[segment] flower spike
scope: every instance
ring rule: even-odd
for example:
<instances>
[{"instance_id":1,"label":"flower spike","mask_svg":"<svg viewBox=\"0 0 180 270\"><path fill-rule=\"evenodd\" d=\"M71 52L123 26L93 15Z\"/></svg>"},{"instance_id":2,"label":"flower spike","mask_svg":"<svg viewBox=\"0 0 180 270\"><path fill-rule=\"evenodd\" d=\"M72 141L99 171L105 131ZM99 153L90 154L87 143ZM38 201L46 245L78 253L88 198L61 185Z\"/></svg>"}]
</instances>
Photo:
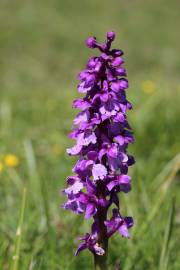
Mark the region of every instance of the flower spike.
<instances>
[{"instance_id":1,"label":"flower spike","mask_svg":"<svg viewBox=\"0 0 180 270\"><path fill-rule=\"evenodd\" d=\"M73 107L81 110L74 119L73 131L70 133L70 137L76 141L75 145L67 150L68 155L78 156L79 158L72 171L74 175L67 178L67 186L63 192L69 198L63 207L72 211L77 214L84 214L85 218L93 220L91 231L81 238L81 242L77 250L75 255L79 254L82 250L88 249L94 254L95 260L95 264L101 269L105 270L108 244L108 240L115 232L119 232L120 236L130 238L129 230L133 225L133 221L132 217L124 217L120 214L118 193L122 192L127 193L131 190L131 178L128 174L128 168L135 163L133 156L127 154L128 145L134 142L133 134L126 115L127 111L132 109L132 104L126 99L126 92L129 86L127 77L127 73L124 65L123 50L111 49L111 45L115 38L115 32L109 31L106 36L106 40L103 44L99 44L95 37L89 37L86 41L87 47L100 50L100 55L90 58L85 69L77 76L80 81L77 88L79 92L85 95L84 97L77 99L73 102ZM108 211L111 205L113 206L112 218L107 218ZM102 256L104 260L97 258Z\"/></svg>"}]
</instances>

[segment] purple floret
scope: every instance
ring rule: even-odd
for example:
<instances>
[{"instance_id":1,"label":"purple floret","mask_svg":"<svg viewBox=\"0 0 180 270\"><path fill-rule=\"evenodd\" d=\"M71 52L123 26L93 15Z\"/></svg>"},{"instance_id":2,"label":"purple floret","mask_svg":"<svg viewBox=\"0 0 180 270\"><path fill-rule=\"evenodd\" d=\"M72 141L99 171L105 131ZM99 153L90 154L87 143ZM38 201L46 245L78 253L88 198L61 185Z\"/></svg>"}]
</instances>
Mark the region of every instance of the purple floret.
<instances>
[{"instance_id":1,"label":"purple floret","mask_svg":"<svg viewBox=\"0 0 180 270\"><path fill-rule=\"evenodd\" d=\"M125 218L121 216L118 210L119 209L113 209L113 215L111 219L104 222L107 227L107 233L109 237L117 231L121 234L122 237L130 237L128 229L132 227L133 225L133 221L132 217L125 217Z\"/></svg>"},{"instance_id":2,"label":"purple floret","mask_svg":"<svg viewBox=\"0 0 180 270\"><path fill-rule=\"evenodd\" d=\"M124 237L130 237L129 230L133 225L133 221L132 217L124 217L120 214L118 193L122 192L126 193L131 190L131 178L128 174L128 167L134 164L134 157L128 154L127 150L129 144L134 142L133 132L127 120L126 112L132 109L132 104L126 99L126 93L129 85L126 70L123 65L124 63L123 50L111 49L111 44L115 38L115 32L109 31L103 44L99 44L95 37L90 37L85 41L88 48L95 49L99 49L100 55L89 59L85 69L79 73L78 78L79 79L78 90L84 97L76 99L73 103L73 107L80 110L73 122L73 129L69 136L76 141L75 145L67 150L68 155L78 156L78 160L72 170L75 175L67 177L67 187L62 191L67 197L67 201L63 207L72 211L77 214L84 214L85 218L93 218L93 222L90 233L86 233L81 239L81 243L76 252L76 256L81 250L88 249L94 254L103 256L106 251L106 248L103 243L117 231ZM113 205L113 213L111 218L107 219L108 209Z\"/></svg>"}]
</instances>

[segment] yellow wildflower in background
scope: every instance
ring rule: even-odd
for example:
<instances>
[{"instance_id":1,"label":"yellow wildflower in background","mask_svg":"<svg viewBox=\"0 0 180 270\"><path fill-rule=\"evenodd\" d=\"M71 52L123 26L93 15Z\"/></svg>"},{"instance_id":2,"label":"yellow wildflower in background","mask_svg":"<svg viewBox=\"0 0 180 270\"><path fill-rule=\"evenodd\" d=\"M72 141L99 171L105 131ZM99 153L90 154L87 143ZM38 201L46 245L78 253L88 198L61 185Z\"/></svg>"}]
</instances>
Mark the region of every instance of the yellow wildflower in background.
<instances>
[{"instance_id":1,"label":"yellow wildflower in background","mask_svg":"<svg viewBox=\"0 0 180 270\"><path fill-rule=\"evenodd\" d=\"M4 161L6 165L6 166L11 167L15 167L19 165L19 160L17 156L13 154L7 154L6 156L5 154Z\"/></svg>"},{"instance_id":2,"label":"yellow wildflower in background","mask_svg":"<svg viewBox=\"0 0 180 270\"><path fill-rule=\"evenodd\" d=\"M150 80L147 80L142 83L142 88L143 92L147 93L145 94L150 94L154 92L156 87L156 86L154 82Z\"/></svg>"},{"instance_id":3,"label":"yellow wildflower in background","mask_svg":"<svg viewBox=\"0 0 180 270\"><path fill-rule=\"evenodd\" d=\"M0 174L2 172L4 167L2 162L0 160Z\"/></svg>"}]
</instances>

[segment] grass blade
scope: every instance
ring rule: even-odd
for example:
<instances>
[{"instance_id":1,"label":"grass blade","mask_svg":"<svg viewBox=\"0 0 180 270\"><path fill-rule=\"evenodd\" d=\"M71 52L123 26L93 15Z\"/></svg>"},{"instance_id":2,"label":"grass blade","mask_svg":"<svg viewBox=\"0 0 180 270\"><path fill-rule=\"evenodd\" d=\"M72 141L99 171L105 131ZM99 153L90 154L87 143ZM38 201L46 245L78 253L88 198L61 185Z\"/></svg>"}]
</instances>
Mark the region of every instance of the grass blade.
<instances>
[{"instance_id":1,"label":"grass blade","mask_svg":"<svg viewBox=\"0 0 180 270\"><path fill-rule=\"evenodd\" d=\"M46 218L46 223L48 231L50 231L51 228L50 223L50 216L49 203L48 192L46 182L44 178L43 180L42 176L40 179L41 189L42 198L43 202L44 210Z\"/></svg>"},{"instance_id":2,"label":"grass blade","mask_svg":"<svg viewBox=\"0 0 180 270\"><path fill-rule=\"evenodd\" d=\"M149 212L145 221L139 226L138 227L136 226L133 233L137 240L142 235L147 231L149 225L152 221L158 212L166 197L168 193L169 188L179 169L180 161L180 155L178 154L173 160L173 162L171 162L171 166L169 166L168 174L166 174L166 177L159 187L159 194L154 203L152 208ZM137 246L136 250L131 258L131 260L127 260L124 269L128 270L131 269L132 266L138 252L139 248ZM167 171L167 168L164 170ZM167 261L166 259L166 263L167 265ZM164 264L165 266L165 261Z\"/></svg>"},{"instance_id":3,"label":"grass blade","mask_svg":"<svg viewBox=\"0 0 180 270\"><path fill-rule=\"evenodd\" d=\"M44 214L45 216L45 220L48 231L50 230L50 217L48 193L45 179L42 178L42 176L40 176L38 172L36 158L35 153L31 140L28 140L28 139L24 141L24 146L25 152L28 168L29 176L31 183L32 190L36 190L35 194L33 194L35 200L36 206L37 204L41 211L41 215L44 221ZM40 199L38 194L40 193L41 195Z\"/></svg>"},{"instance_id":4,"label":"grass blade","mask_svg":"<svg viewBox=\"0 0 180 270\"><path fill-rule=\"evenodd\" d=\"M169 249L169 243L171 238L173 226L174 212L174 200L172 200L172 204L170 209L169 214L167 225L165 230L164 239L162 247L162 249L159 264L159 270L165 270L167 266L168 260L168 256L169 252L168 247Z\"/></svg>"},{"instance_id":5,"label":"grass blade","mask_svg":"<svg viewBox=\"0 0 180 270\"><path fill-rule=\"evenodd\" d=\"M24 216L26 201L26 197L27 191L25 187L23 190L23 194L22 198L20 214L19 221L16 233L15 243L15 247L14 254L12 258L12 265L11 270L18 270L19 260L20 256L20 252L22 239L22 231Z\"/></svg>"},{"instance_id":6,"label":"grass blade","mask_svg":"<svg viewBox=\"0 0 180 270\"><path fill-rule=\"evenodd\" d=\"M169 161L165 167L163 169L157 176L154 180L154 183L157 183L156 187L155 185L155 190L161 185L164 183L164 178L168 178L169 181L166 181L166 183L164 187L164 189L166 185L170 183L173 178L172 176L176 174L180 167L180 153L176 155L173 159Z\"/></svg>"},{"instance_id":7,"label":"grass blade","mask_svg":"<svg viewBox=\"0 0 180 270\"><path fill-rule=\"evenodd\" d=\"M31 182L32 186L36 186L37 184L38 175L37 171L36 162L35 156L32 144L32 142L28 139L24 141L24 148L27 162L29 175Z\"/></svg>"},{"instance_id":8,"label":"grass blade","mask_svg":"<svg viewBox=\"0 0 180 270\"><path fill-rule=\"evenodd\" d=\"M138 233L137 231L136 235L139 236L139 234L143 234L146 230L153 219L157 213L165 198L168 192L170 186L180 167L180 155L177 155L175 159L174 158L174 163L172 167L171 165L171 169L168 174L164 181L159 188L159 194L157 199L147 217L146 222L144 222L138 229Z\"/></svg>"}]
</instances>

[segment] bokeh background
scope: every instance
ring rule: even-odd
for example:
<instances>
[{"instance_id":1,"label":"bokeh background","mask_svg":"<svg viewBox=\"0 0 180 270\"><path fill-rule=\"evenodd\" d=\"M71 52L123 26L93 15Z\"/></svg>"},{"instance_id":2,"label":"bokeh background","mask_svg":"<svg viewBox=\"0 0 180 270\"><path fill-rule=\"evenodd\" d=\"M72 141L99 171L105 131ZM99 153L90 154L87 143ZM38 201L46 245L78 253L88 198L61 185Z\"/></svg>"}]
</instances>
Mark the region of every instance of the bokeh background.
<instances>
[{"instance_id":1,"label":"bokeh background","mask_svg":"<svg viewBox=\"0 0 180 270\"><path fill-rule=\"evenodd\" d=\"M72 255L78 243L77 237L88 230L90 223L82 218L60 208L60 204L66 199L59 194L65 185L65 178L70 172L75 159L67 157L65 149L73 144L67 136L70 130L75 112L71 106L73 99L79 96L76 89L78 72L83 69L89 56L97 53L86 48L84 44L85 38L90 35L96 36L102 42L108 29L116 31L117 37L114 46L124 50L130 85L128 92L129 98L134 105L134 110L129 113L129 119L135 133L136 141L129 151L135 155L137 161L130 173L133 177L132 190L128 195L121 195L121 207L123 214L134 215L135 223L131 240L123 239L117 233L110 242L109 257L109 269L113 269L119 262L123 270L143 269L176 270L180 269L180 254L178 250L180 215L178 208L180 202L179 179L178 171L180 162L179 152L180 148L179 140L180 128L178 121L180 113L180 89L179 72L180 68L179 1L156 0L110 0L75 0L41 0L37 1L1 0L0 5L0 221L0 270L53 270L92 269L92 256L85 250L77 259Z\"/></svg>"}]
</instances>

